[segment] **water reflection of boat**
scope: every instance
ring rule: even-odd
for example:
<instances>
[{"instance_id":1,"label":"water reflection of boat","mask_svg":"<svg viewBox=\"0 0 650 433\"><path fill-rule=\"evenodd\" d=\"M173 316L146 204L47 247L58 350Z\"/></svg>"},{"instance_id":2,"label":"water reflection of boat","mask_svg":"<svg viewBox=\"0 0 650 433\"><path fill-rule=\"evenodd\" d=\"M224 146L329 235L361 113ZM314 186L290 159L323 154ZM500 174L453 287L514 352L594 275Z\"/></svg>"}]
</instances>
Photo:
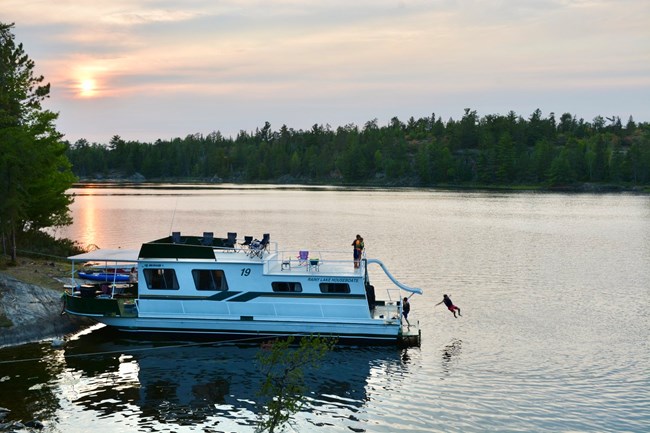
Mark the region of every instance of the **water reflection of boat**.
<instances>
[{"instance_id":1,"label":"water reflection of boat","mask_svg":"<svg viewBox=\"0 0 650 433\"><path fill-rule=\"evenodd\" d=\"M167 341L151 342L120 338L120 334L105 328L70 343L65 350L66 365L71 376L77 377L77 383L70 384L78 391L73 404L105 416L115 413L127 413L145 420L168 423L193 424L218 420L219 425L254 425L258 414L256 403L263 378L255 355L262 349L257 345L228 345L213 342L207 343ZM318 369L306 370L307 403L302 410L312 417L339 418L340 423L358 427L354 417L369 400L369 383L386 381L396 388L403 375L395 373L404 367L399 349L384 347L339 347L328 354Z\"/></svg>"},{"instance_id":2,"label":"water reflection of boat","mask_svg":"<svg viewBox=\"0 0 650 433\"><path fill-rule=\"evenodd\" d=\"M402 291L413 294L423 291L400 284L379 260L364 258L360 263L354 262L346 252L281 252L266 233L260 242L249 237L239 245L235 233L229 233L227 238L216 238L209 232L200 237L175 235L143 244L139 251L115 250L97 250L69 258L74 263L96 261L133 264L137 269L138 283L126 288L94 285L70 287L64 296L65 312L90 317L99 322L128 332L147 333L208 334L214 336L267 337L316 334L335 337L345 342L362 341L377 344L420 345L420 334L417 321L412 318L408 325L402 315ZM386 288L384 296L376 296L367 267L372 264L379 265L394 285Z\"/></svg>"}]
</instances>

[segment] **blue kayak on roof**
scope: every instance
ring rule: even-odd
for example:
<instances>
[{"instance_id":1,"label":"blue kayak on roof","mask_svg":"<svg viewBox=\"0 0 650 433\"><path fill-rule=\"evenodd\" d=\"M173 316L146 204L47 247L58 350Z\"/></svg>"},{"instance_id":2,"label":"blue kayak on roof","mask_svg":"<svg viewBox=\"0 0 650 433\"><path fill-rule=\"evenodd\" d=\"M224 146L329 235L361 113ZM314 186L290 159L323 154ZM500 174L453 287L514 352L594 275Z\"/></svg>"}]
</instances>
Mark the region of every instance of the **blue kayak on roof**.
<instances>
[{"instance_id":1,"label":"blue kayak on roof","mask_svg":"<svg viewBox=\"0 0 650 433\"><path fill-rule=\"evenodd\" d=\"M79 278L89 280L95 281L118 282L129 282L129 274L120 274L101 272L95 272L91 273L85 272L78 272Z\"/></svg>"}]
</instances>

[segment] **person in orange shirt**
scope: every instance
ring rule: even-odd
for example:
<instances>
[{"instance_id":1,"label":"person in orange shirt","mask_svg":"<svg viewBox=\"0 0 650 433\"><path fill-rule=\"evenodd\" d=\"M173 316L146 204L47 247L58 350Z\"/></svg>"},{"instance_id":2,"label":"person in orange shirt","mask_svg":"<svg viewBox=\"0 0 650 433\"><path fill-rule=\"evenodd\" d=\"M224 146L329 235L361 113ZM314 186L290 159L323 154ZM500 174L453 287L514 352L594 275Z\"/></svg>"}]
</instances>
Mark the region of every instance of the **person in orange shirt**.
<instances>
[{"instance_id":1,"label":"person in orange shirt","mask_svg":"<svg viewBox=\"0 0 650 433\"><path fill-rule=\"evenodd\" d=\"M355 239L351 245L353 246L353 250L354 266L355 269L360 267L360 262L362 254L362 252L364 248L363 238L358 234L357 234Z\"/></svg>"}]
</instances>

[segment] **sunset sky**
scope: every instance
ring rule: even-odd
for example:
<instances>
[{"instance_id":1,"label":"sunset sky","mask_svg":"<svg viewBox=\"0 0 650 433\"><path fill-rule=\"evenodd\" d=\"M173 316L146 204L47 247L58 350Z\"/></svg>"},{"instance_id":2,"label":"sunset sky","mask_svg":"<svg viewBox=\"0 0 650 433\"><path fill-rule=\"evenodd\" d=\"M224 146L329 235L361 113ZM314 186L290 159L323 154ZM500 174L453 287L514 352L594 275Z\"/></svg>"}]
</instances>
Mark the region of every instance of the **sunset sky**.
<instances>
[{"instance_id":1,"label":"sunset sky","mask_svg":"<svg viewBox=\"0 0 650 433\"><path fill-rule=\"evenodd\" d=\"M214 131L233 137L241 130L252 132L268 120L276 131L285 123L290 129L309 129L315 124L336 127L352 123L360 126L376 117L382 126L396 116L405 123L410 117L439 116L444 120L461 118L466 107L477 111L479 115L515 113L527 118L537 107L544 116L568 112L589 122L598 114L650 122L650 0L473 0L360 0L356 1L246 0L93 0L2 0L0 22L15 23L14 34L36 65L36 71L52 84L51 96L45 107L60 113L57 127L71 143L83 137L91 142L107 143L113 135L146 142Z\"/></svg>"}]
</instances>

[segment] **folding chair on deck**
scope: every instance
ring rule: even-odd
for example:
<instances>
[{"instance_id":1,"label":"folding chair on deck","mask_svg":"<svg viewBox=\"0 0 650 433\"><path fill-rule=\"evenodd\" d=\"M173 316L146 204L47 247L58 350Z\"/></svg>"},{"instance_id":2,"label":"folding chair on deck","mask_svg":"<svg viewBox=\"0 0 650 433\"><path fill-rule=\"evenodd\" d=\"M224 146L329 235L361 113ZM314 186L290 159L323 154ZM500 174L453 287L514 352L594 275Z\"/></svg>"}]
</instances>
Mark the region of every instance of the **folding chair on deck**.
<instances>
[{"instance_id":1,"label":"folding chair on deck","mask_svg":"<svg viewBox=\"0 0 650 433\"><path fill-rule=\"evenodd\" d=\"M308 266L309 252L305 250L301 250L298 255L297 257L299 261L299 266Z\"/></svg>"}]
</instances>

